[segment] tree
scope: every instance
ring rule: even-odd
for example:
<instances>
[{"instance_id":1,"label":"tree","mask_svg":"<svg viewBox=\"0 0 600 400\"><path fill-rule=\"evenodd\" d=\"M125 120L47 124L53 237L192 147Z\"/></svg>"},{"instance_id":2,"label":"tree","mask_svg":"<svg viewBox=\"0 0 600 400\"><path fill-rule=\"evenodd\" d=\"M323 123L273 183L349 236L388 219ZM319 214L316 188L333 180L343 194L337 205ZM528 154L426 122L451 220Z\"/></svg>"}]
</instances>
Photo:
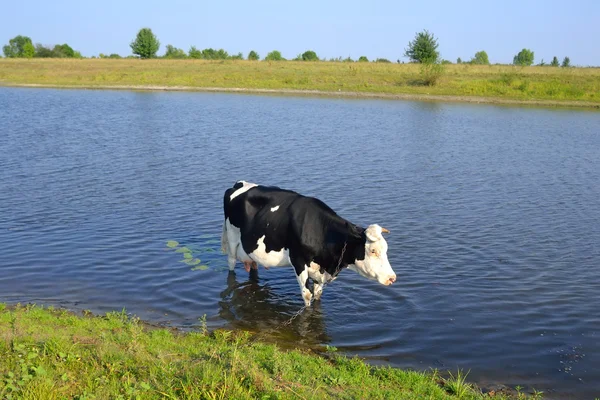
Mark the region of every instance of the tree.
<instances>
[{"instance_id":1,"label":"tree","mask_svg":"<svg viewBox=\"0 0 600 400\"><path fill-rule=\"evenodd\" d=\"M53 50L47 47L46 47L39 43L38 42L35 46L35 57L40 58L49 58L54 57Z\"/></svg>"},{"instance_id":2,"label":"tree","mask_svg":"<svg viewBox=\"0 0 600 400\"><path fill-rule=\"evenodd\" d=\"M523 48L515 57L514 55L513 63L514 65L525 66L529 66L533 64L534 60L534 52L528 49Z\"/></svg>"},{"instance_id":3,"label":"tree","mask_svg":"<svg viewBox=\"0 0 600 400\"><path fill-rule=\"evenodd\" d=\"M391 63L388 59L382 58L378 58L374 61L377 63Z\"/></svg>"},{"instance_id":4,"label":"tree","mask_svg":"<svg viewBox=\"0 0 600 400\"><path fill-rule=\"evenodd\" d=\"M203 58L202 57L202 51L198 50L195 46L191 46L189 51L188 54L190 58L199 59Z\"/></svg>"},{"instance_id":5,"label":"tree","mask_svg":"<svg viewBox=\"0 0 600 400\"><path fill-rule=\"evenodd\" d=\"M557 57L555 56L554 56L552 61L550 65L550 66L555 67L559 67L559 62Z\"/></svg>"},{"instance_id":6,"label":"tree","mask_svg":"<svg viewBox=\"0 0 600 400\"><path fill-rule=\"evenodd\" d=\"M135 40L130 43L130 45L133 54L137 55L143 59L154 58L160 46L160 42L159 41L150 28L142 28L138 33Z\"/></svg>"},{"instance_id":7,"label":"tree","mask_svg":"<svg viewBox=\"0 0 600 400\"><path fill-rule=\"evenodd\" d=\"M367 62L369 61L367 57L365 56L360 56L358 60L358 62Z\"/></svg>"},{"instance_id":8,"label":"tree","mask_svg":"<svg viewBox=\"0 0 600 400\"><path fill-rule=\"evenodd\" d=\"M7 57L25 57L24 53L26 44L32 44L32 39L26 36L19 35L9 40L9 44L4 46L3 49L4 55Z\"/></svg>"},{"instance_id":9,"label":"tree","mask_svg":"<svg viewBox=\"0 0 600 400\"><path fill-rule=\"evenodd\" d=\"M472 58L470 62L471 64L482 65L488 65L490 64L488 56L486 52L482 50L483 51L476 52L474 58Z\"/></svg>"},{"instance_id":10,"label":"tree","mask_svg":"<svg viewBox=\"0 0 600 400\"><path fill-rule=\"evenodd\" d=\"M35 56L35 49L34 45L30 42L28 42L24 45L23 50L23 57L27 58L31 58Z\"/></svg>"},{"instance_id":11,"label":"tree","mask_svg":"<svg viewBox=\"0 0 600 400\"><path fill-rule=\"evenodd\" d=\"M462 59L459 57L458 57L456 62L457 64L461 64L462 63Z\"/></svg>"},{"instance_id":12,"label":"tree","mask_svg":"<svg viewBox=\"0 0 600 400\"><path fill-rule=\"evenodd\" d=\"M538 65L539 66L547 66L547 65L543 59L542 59Z\"/></svg>"},{"instance_id":13,"label":"tree","mask_svg":"<svg viewBox=\"0 0 600 400\"><path fill-rule=\"evenodd\" d=\"M55 45L52 51L53 54L52 57L63 58L72 58L75 56L75 52L67 43L60 45Z\"/></svg>"},{"instance_id":14,"label":"tree","mask_svg":"<svg viewBox=\"0 0 600 400\"><path fill-rule=\"evenodd\" d=\"M276 50L274 50L267 54L266 58L265 56L265 61L280 61L285 60L282 56L280 52Z\"/></svg>"},{"instance_id":15,"label":"tree","mask_svg":"<svg viewBox=\"0 0 600 400\"><path fill-rule=\"evenodd\" d=\"M565 57L563 60L562 65L560 66L567 68L565 67L570 67L570 61L569 57Z\"/></svg>"},{"instance_id":16,"label":"tree","mask_svg":"<svg viewBox=\"0 0 600 400\"><path fill-rule=\"evenodd\" d=\"M311 50L307 50L309 51L305 51L301 56L301 59L304 61L318 61L319 59L316 53L317 52L315 52Z\"/></svg>"},{"instance_id":17,"label":"tree","mask_svg":"<svg viewBox=\"0 0 600 400\"><path fill-rule=\"evenodd\" d=\"M256 51L253 50L248 53L247 59L252 61L256 61L260 60L260 56L259 55Z\"/></svg>"},{"instance_id":18,"label":"tree","mask_svg":"<svg viewBox=\"0 0 600 400\"><path fill-rule=\"evenodd\" d=\"M166 46L166 51L164 57L164 58L173 59L182 59L187 58L187 56L184 50L182 49L177 48L169 44L169 45Z\"/></svg>"},{"instance_id":19,"label":"tree","mask_svg":"<svg viewBox=\"0 0 600 400\"><path fill-rule=\"evenodd\" d=\"M230 58L230 59L235 60L243 60L244 58L242 53L240 51L239 53L235 55L231 55Z\"/></svg>"},{"instance_id":20,"label":"tree","mask_svg":"<svg viewBox=\"0 0 600 400\"><path fill-rule=\"evenodd\" d=\"M409 42L408 47L405 51L404 56L408 57L412 61L421 63L426 61L435 62L439 59L439 52L437 51L438 43L434 35L426 30L422 31L424 32L417 33L413 41Z\"/></svg>"}]
</instances>

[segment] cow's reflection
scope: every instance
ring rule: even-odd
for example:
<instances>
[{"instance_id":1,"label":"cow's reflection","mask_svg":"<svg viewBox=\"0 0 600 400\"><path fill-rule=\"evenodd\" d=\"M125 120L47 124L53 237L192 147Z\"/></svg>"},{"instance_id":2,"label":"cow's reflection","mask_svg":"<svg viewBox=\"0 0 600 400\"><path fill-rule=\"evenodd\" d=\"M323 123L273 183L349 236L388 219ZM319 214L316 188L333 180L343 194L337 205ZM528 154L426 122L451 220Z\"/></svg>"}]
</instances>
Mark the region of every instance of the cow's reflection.
<instances>
[{"instance_id":1,"label":"cow's reflection","mask_svg":"<svg viewBox=\"0 0 600 400\"><path fill-rule=\"evenodd\" d=\"M262 281L258 280L258 271L251 269L249 275L242 273L236 276L235 272L230 272L227 277L227 288L220 293L221 298L219 316L230 323L227 328L243 329L259 334L262 341L275 341L284 346L292 346L305 345L313 347L328 343L330 339L326 332L323 313L319 302L315 302L312 306L306 309L288 324L287 323L300 309L302 305L294 295L297 288L296 281L291 279L289 283L277 279L277 287L275 291L268 280ZM247 275L249 279L244 280Z\"/></svg>"}]
</instances>

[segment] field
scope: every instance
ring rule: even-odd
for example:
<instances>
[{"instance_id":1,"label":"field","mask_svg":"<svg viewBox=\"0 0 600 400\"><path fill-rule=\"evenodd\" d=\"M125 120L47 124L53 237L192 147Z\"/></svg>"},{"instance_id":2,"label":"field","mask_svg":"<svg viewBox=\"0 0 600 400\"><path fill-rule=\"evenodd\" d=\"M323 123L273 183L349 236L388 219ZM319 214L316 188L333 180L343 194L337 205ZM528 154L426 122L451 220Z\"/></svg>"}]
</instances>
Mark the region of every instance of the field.
<instances>
[{"instance_id":1,"label":"field","mask_svg":"<svg viewBox=\"0 0 600 400\"><path fill-rule=\"evenodd\" d=\"M77 316L66 311L29 305L9 308L0 303L0 399L163 399L324 399L480 399L491 398L464 382L464 373L455 373L444 378L436 372L425 373L370 366L359 359L340 356L332 349L323 356L305 351L281 351L274 345L255 342L249 334L244 332L216 331L210 334L203 328L196 332L181 333L173 330L148 327L123 312L110 313L104 316ZM511 398L524 399L525 394L513 392ZM507 395L496 392L494 399L507 399Z\"/></svg>"},{"instance_id":2,"label":"field","mask_svg":"<svg viewBox=\"0 0 600 400\"><path fill-rule=\"evenodd\" d=\"M318 94L433 99L441 97L446 100L463 101L559 105L599 108L600 104L600 68L519 67L515 66L480 66L464 64L447 65L435 86L426 86L420 65L412 64L321 62L278 62L227 60L219 61L154 59L150 60L124 59L0 59L0 85L40 85L73 87L137 89L221 90L237 90L286 92L306 91Z\"/></svg>"}]
</instances>

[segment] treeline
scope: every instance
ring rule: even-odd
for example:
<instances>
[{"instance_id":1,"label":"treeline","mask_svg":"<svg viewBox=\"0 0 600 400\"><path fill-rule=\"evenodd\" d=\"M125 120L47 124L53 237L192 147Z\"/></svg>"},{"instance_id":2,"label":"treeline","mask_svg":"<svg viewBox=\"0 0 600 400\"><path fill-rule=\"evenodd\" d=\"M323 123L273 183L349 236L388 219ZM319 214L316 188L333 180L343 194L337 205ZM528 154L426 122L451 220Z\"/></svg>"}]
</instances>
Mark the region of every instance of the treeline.
<instances>
[{"instance_id":1,"label":"treeline","mask_svg":"<svg viewBox=\"0 0 600 400\"><path fill-rule=\"evenodd\" d=\"M166 51L160 57L157 53L161 43L150 28L142 28L130 44L132 55L125 57L146 59L153 58L178 59L227 60L261 60L261 56L254 50L250 51L245 58L242 53L230 54L223 49L208 48L201 50L192 45L187 52L170 44L166 45ZM37 42L34 46L30 37L18 35L2 48L5 57L82 58L81 53L72 49L68 44L56 45L52 47L46 47ZM403 55L409 59L411 63L434 65L453 64L450 60L442 59L438 50L438 39L430 32L425 30L416 34L414 39L408 43ZM370 62L366 56L362 56L355 60L349 57L330 58L329 60L319 58L315 51L307 50L290 60L297 61L362 62ZM514 56L512 65L529 66L534 64L534 52L525 48ZM463 61L460 57L456 60L456 64L491 65L486 51L482 50L477 52L469 61ZM564 57L561 64L555 55L551 62L547 64L543 59L536 65L540 66L563 67L571 67L570 57ZM272 50L262 60L269 61L286 61L279 50ZM115 53L107 55L100 53L99 58L124 58ZM383 63L391 63L387 58L377 58L372 62ZM397 63L402 63L398 58Z\"/></svg>"},{"instance_id":2,"label":"treeline","mask_svg":"<svg viewBox=\"0 0 600 400\"><path fill-rule=\"evenodd\" d=\"M8 44L3 47L3 52L5 57L14 58L31 58L35 57L46 58L83 58L80 52L75 50L66 43L48 47L38 43L34 45L30 37L19 35L9 40Z\"/></svg>"}]
</instances>

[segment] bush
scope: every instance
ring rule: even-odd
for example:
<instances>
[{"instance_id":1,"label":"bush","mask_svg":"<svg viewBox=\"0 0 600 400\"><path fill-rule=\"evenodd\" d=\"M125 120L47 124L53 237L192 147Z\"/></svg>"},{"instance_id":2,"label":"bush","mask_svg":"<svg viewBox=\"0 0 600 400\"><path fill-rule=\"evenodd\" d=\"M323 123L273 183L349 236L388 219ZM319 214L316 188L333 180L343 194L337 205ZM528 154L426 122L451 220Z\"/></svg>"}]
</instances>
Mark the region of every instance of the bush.
<instances>
[{"instance_id":1,"label":"bush","mask_svg":"<svg viewBox=\"0 0 600 400\"><path fill-rule=\"evenodd\" d=\"M405 51L404 55L412 61L422 63L424 62L433 63L437 62L440 53L437 51L438 45L437 39L425 29L423 32L417 33L413 41L409 42L408 47Z\"/></svg>"},{"instance_id":2,"label":"bush","mask_svg":"<svg viewBox=\"0 0 600 400\"><path fill-rule=\"evenodd\" d=\"M265 58L266 61L281 61L285 60L282 56L280 52L276 50L274 50L267 54L267 55Z\"/></svg>"},{"instance_id":3,"label":"bush","mask_svg":"<svg viewBox=\"0 0 600 400\"><path fill-rule=\"evenodd\" d=\"M525 66L529 66L533 64L534 60L534 52L528 49L523 48L515 57L514 55L513 63L514 65Z\"/></svg>"},{"instance_id":4,"label":"bush","mask_svg":"<svg viewBox=\"0 0 600 400\"><path fill-rule=\"evenodd\" d=\"M445 65L435 60L424 60L421 64L420 73L422 80L425 85L432 86L436 85L445 72Z\"/></svg>"},{"instance_id":5,"label":"bush","mask_svg":"<svg viewBox=\"0 0 600 400\"><path fill-rule=\"evenodd\" d=\"M459 57L458 57L456 62L457 64L461 64L462 63L462 59Z\"/></svg>"},{"instance_id":6,"label":"bush","mask_svg":"<svg viewBox=\"0 0 600 400\"><path fill-rule=\"evenodd\" d=\"M169 44L169 45L166 46L166 51L164 57L164 58L171 59L183 59L187 58L187 56L184 50L182 49L177 48Z\"/></svg>"},{"instance_id":7,"label":"bush","mask_svg":"<svg viewBox=\"0 0 600 400\"><path fill-rule=\"evenodd\" d=\"M365 56L360 56L358 60L358 62L367 62L369 61L367 57Z\"/></svg>"},{"instance_id":8,"label":"bush","mask_svg":"<svg viewBox=\"0 0 600 400\"><path fill-rule=\"evenodd\" d=\"M374 61L377 63L390 63L392 62L387 59L383 58L378 58Z\"/></svg>"},{"instance_id":9,"label":"bush","mask_svg":"<svg viewBox=\"0 0 600 400\"><path fill-rule=\"evenodd\" d=\"M304 61L318 61L319 59L316 53L317 52L315 52L311 50L307 50L309 51L305 51L301 56L301 59Z\"/></svg>"},{"instance_id":10,"label":"bush","mask_svg":"<svg viewBox=\"0 0 600 400\"><path fill-rule=\"evenodd\" d=\"M482 50L483 51L476 52L474 57L470 60L471 64L482 65L488 65L490 64L488 56L486 52Z\"/></svg>"},{"instance_id":11,"label":"bush","mask_svg":"<svg viewBox=\"0 0 600 400\"><path fill-rule=\"evenodd\" d=\"M249 60L256 61L260 60L260 56L259 55L256 51L253 50L249 52L248 55L247 59Z\"/></svg>"},{"instance_id":12,"label":"bush","mask_svg":"<svg viewBox=\"0 0 600 400\"><path fill-rule=\"evenodd\" d=\"M133 54L137 55L143 59L154 58L160 46L160 42L159 41L150 28L142 28L138 33L136 37L130 44L131 49Z\"/></svg>"}]
</instances>

